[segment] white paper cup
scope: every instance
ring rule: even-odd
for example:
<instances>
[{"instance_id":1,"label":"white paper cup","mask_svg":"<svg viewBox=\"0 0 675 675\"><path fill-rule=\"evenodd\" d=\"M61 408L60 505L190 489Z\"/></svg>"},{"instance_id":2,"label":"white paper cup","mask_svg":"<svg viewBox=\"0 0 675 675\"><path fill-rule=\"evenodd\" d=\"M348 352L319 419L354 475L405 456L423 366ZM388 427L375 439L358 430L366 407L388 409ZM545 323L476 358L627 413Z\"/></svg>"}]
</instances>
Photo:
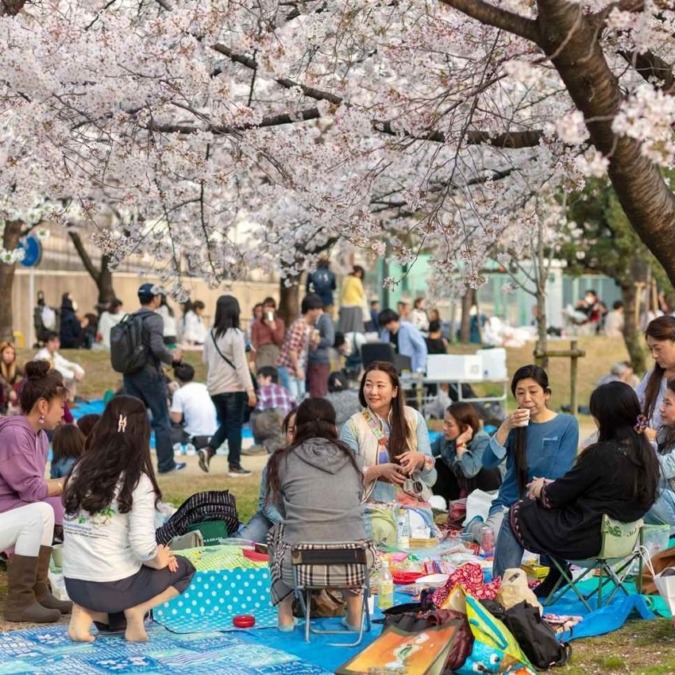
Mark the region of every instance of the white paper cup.
<instances>
[{"instance_id":1,"label":"white paper cup","mask_svg":"<svg viewBox=\"0 0 675 675\"><path fill-rule=\"evenodd\" d=\"M524 409L518 409L527 413L527 418L522 421L514 426L521 427L526 427L529 425L530 417L530 409L522 408Z\"/></svg>"}]
</instances>

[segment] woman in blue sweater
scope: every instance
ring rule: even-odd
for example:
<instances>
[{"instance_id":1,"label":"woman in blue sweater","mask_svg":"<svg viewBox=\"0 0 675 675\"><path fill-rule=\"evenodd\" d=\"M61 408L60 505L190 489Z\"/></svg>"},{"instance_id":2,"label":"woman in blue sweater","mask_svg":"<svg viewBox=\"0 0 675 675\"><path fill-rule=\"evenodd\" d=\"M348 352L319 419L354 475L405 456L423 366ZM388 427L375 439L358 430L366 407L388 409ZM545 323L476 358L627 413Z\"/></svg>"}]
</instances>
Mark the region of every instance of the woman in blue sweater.
<instances>
[{"instance_id":1,"label":"woman in blue sweater","mask_svg":"<svg viewBox=\"0 0 675 675\"><path fill-rule=\"evenodd\" d=\"M506 417L492 438L482 457L483 468L495 468L506 460L506 472L497 496L491 505L488 518L485 524L491 527L496 537L505 514L509 508L526 494L528 484L536 478L556 479L562 476L571 469L577 453L579 430L576 418L570 415L556 413L548 408L551 395L547 374L540 366L528 365L518 369L512 378L511 389L518 405L517 409ZM472 521L467 529L476 535L484 523Z\"/></svg>"}]
</instances>

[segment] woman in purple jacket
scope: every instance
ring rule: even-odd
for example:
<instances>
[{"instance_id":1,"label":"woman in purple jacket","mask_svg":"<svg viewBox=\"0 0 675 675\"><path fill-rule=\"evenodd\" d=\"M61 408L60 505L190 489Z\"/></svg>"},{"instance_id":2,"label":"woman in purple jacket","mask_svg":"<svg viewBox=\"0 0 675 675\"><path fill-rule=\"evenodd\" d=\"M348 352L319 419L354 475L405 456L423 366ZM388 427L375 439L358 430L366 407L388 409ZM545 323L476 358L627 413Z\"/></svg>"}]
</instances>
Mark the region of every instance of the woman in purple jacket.
<instances>
[{"instance_id":1,"label":"woman in purple jacket","mask_svg":"<svg viewBox=\"0 0 675 675\"><path fill-rule=\"evenodd\" d=\"M48 480L44 478L49 446L46 430L54 429L61 420L66 391L62 378L58 372L51 369L47 361L31 361L26 364L26 380L20 396L22 415L0 419L0 513L7 514L28 504L47 501L53 508L57 523L62 523L63 509L60 500L64 479ZM13 556L9 565L10 585L20 587L22 597L29 606L36 600L41 606L66 613L70 611L71 603L58 600L51 595L47 581L49 562L52 549L50 545L41 545L37 557L18 555ZM52 534L46 533L44 541L51 541ZM21 512L17 511L17 519L21 518ZM20 611L18 605L12 610Z\"/></svg>"}]
</instances>

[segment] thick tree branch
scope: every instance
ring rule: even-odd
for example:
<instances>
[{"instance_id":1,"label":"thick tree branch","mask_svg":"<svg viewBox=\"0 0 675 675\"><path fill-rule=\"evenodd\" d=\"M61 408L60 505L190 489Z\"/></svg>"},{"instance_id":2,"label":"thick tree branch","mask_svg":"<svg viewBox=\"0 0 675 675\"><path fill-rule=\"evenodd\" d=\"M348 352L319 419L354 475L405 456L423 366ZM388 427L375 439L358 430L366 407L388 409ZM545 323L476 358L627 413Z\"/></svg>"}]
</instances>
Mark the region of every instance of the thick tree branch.
<instances>
[{"instance_id":1,"label":"thick tree branch","mask_svg":"<svg viewBox=\"0 0 675 675\"><path fill-rule=\"evenodd\" d=\"M441 2L484 24L498 28L519 36L534 43L538 43L539 35L537 23L532 20L514 13L494 6L482 0L441 0Z\"/></svg>"},{"instance_id":2,"label":"thick tree branch","mask_svg":"<svg viewBox=\"0 0 675 675\"><path fill-rule=\"evenodd\" d=\"M100 270L95 266L80 237L79 234L73 231L69 231L68 234L75 247L76 250L84 266L87 271L97 284L100 277Z\"/></svg>"},{"instance_id":3,"label":"thick tree branch","mask_svg":"<svg viewBox=\"0 0 675 675\"><path fill-rule=\"evenodd\" d=\"M675 94L675 76L672 66L661 58L649 51L644 53L621 51L620 54L635 70L641 77L657 89L663 90L667 94ZM662 84L656 84L654 80L658 80Z\"/></svg>"},{"instance_id":4,"label":"thick tree branch","mask_svg":"<svg viewBox=\"0 0 675 675\"><path fill-rule=\"evenodd\" d=\"M543 130L503 132L497 134L484 131L468 131L466 135L466 142L470 145L486 144L505 149L514 149L537 146L543 136ZM375 130L388 135L400 135L414 140L444 143L448 140L445 134L439 131L431 131L426 134L415 135L395 130L389 121L374 121L372 126Z\"/></svg>"},{"instance_id":5,"label":"thick tree branch","mask_svg":"<svg viewBox=\"0 0 675 675\"><path fill-rule=\"evenodd\" d=\"M26 3L26 0L0 0L0 16L14 16L18 14Z\"/></svg>"}]
</instances>

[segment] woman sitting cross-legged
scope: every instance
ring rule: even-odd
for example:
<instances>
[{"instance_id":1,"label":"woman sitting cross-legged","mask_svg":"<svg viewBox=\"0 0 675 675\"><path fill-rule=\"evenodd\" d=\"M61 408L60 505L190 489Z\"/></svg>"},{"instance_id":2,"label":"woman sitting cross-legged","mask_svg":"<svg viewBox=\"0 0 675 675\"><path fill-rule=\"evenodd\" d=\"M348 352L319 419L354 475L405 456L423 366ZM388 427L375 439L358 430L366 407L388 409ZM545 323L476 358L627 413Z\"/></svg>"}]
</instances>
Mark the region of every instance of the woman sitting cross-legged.
<instances>
[{"instance_id":1,"label":"woman sitting cross-legged","mask_svg":"<svg viewBox=\"0 0 675 675\"><path fill-rule=\"evenodd\" d=\"M655 501L660 468L654 452L644 433L648 421L642 416L637 396L629 385L621 382L612 382L599 387L591 394L590 411L599 429L598 442L584 450L570 471L552 482L538 477L528 484L528 498L517 502L504 519L499 533L492 575L501 577L506 569L520 567L524 548L562 560L583 560L598 555L602 546L601 522L604 514L620 522L629 523L642 518ZM559 572L553 568L546 580L535 592L541 597L546 597L559 579Z\"/></svg>"},{"instance_id":2,"label":"woman sitting cross-legged","mask_svg":"<svg viewBox=\"0 0 675 675\"><path fill-rule=\"evenodd\" d=\"M290 549L295 545L305 543L331 543L363 541L365 537L362 515L363 474L351 450L338 439L335 423L335 410L326 399L311 398L304 400L297 410L295 441L287 447L276 451L269 459L267 475L267 502L276 506L284 519L283 523L272 528L269 537L273 603L278 606L278 628L282 631L291 631L295 625L292 609L294 583ZM363 596L345 589L347 608L346 626L357 631L361 620Z\"/></svg>"},{"instance_id":3,"label":"woman sitting cross-legged","mask_svg":"<svg viewBox=\"0 0 675 675\"><path fill-rule=\"evenodd\" d=\"M119 625L126 619L125 638L130 641L147 641L144 620L146 612L180 594L187 588L196 569L187 559L173 555L169 549L155 542L155 506L162 497L152 467L149 448L150 430L146 407L138 398L119 396L112 399L86 442L86 451L67 480L63 498L66 514L64 518L64 556L63 569L67 592L74 603L69 635L73 641L91 642L94 638L89 632L93 621L110 626Z\"/></svg>"}]
</instances>

